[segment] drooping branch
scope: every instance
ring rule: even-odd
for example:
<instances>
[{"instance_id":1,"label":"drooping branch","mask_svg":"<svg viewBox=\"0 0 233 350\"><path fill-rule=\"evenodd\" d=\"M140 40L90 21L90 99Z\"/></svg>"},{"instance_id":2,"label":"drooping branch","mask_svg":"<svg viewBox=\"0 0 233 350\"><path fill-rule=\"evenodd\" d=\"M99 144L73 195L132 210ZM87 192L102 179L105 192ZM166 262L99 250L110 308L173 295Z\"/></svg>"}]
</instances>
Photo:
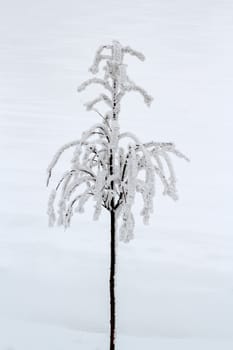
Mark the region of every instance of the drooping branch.
<instances>
[{"instance_id":1,"label":"drooping branch","mask_svg":"<svg viewBox=\"0 0 233 350\"><path fill-rule=\"evenodd\" d=\"M99 97L98 97L91 101L87 102L84 104L87 110L89 111L93 109L93 108L97 103L102 101L106 103L108 107L112 107L112 102L108 96L104 94L100 94Z\"/></svg>"},{"instance_id":2,"label":"drooping branch","mask_svg":"<svg viewBox=\"0 0 233 350\"><path fill-rule=\"evenodd\" d=\"M67 188L65 192L64 197L67 200L69 200L71 196L82 184L86 184L89 188L90 186L91 181L93 181L95 180L88 175L86 176L84 176L76 178L73 181Z\"/></svg>"},{"instance_id":3,"label":"drooping branch","mask_svg":"<svg viewBox=\"0 0 233 350\"><path fill-rule=\"evenodd\" d=\"M75 210L76 211L80 213L83 213L84 211L84 206L87 201L93 194L94 193L90 192L90 188L88 188L81 194L76 196L71 202L68 206L66 211L63 213L64 217L64 224L65 228L69 227L70 225L71 218L73 214L73 210L74 204L78 203L78 204Z\"/></svg>"},{"instance_id":4,"label":"drooping branch","mask_svg":"<svg viewBox=\"0 0 233 350\"><path fill-rule=\"evenodd\" d=\"M70 142L64 145L57 151L47 169L48 176L47 179L47 187L48 185L52 174L52 170L55 166L63 152L68 149L79 144L80 142L80 140L77 140Z\"/></svg>"},{"instance_id":5,"label":"drooping branch","mask_svg":"<svg viewBox=\"0 0 233 350\"><path fill-rule=\"evenodd\" d=\"M124 96L126 92L130 92L133 91L138 92L143 96L145 104L148 106L150 106L153 100L153 97L149 95L146 91L146 90L135 84L131 82L132 83L128 85L124 85L122 88L122 90L118 95L118 99L121 100L123 96Z\"/></svg>"},{"instance_id":6,"label":"drooping branch","mask_svg":"<svg viewBox=\"0 0 233 350\"><path fill-rule=\"evenodd\" d=\"M143 61L145 60L145 56L140 52L133 49L129 46L127 46L123 48L123 52L125 53L129 53L131 55L136 57L140 60Z\"/></svg>"},{"instance_id":7,"label":"drooping branch","mask_svg":"<svg viewBox=\"0 0 233 350\"><path fill-rule=\"evenodd\" d=\"M56 195L56 190L52 190L49 197L48 204L47 214L48 214L49 221L48 223L51 228L54 224L56 220L56 217L54 209L54 203Z\"/></svg>"},{"instance_id":8,"label":"drooping branch","mask_svg":"<svg viewBox=\"0 0 233 350\"><path fill-rule=\"evenodd\" d=\"M66 171L60 179L58 183L57 182L56 191L58 191L58 190L63 182L64 182L63 192L64 192L66 187L72 176L76 171L77 173L77 170L75 169L71 169L73 170Z\"/></svg>"},{"instance_id":9,"label":"drooping branch","mask_svg":"<svg viewBox=\"0 0 233 350\"><path fill-rule=\"evenodd\" d=\"M154 147L154 151L153 149L152 152L156 151L157 153L157 150L162 149L163 151L167 151L175 154L177 157L182 158L189 162L190 160L187 156L182 153L175 148L175 144L171 142L166 142L168 143L162 142L156 142L150 141L152 142L144 143L145 148L146 147Z\"/></svg>"},{"instance_id":10,"label":"drooping branch","mask_svg":"<svg viewBox=\"0 0 233 350\"><path fill-rule=\"evenodd\" d=\"M86 87L87 87L92 84L97 84L101 85L105 88L112 93L112 88L108 82L108 81L98 78L92 78L82 83L77 89L78 92L80 92L86 89Z\"/></svg>"},{"instance_id":11,"label":"drooping branch","mask_svg":"<svg viewBox=\"0 0 233 350\"><path fill-rule=\"evenodd\" d=\"M80 148L84 145L86 145L86 143L89 138L97 133L97 135L99 134L98 131L99 129L105 138L106 136L106 139L109 143L110 135L110 134L105 124L98 123L94 125L90 128L90 129L83 133L79 143L77 146L77 150L82 149ZM97 143L104 144L103 141L104 140L95 140L97 141L92 141L92 143L96 142Z\"/></svg>"},{"instance_id":12,"label":"drooping branch","mask_svg":"<svg viewBox=\"0 0 233 350\"><path fill-rule=\"evenodd\" d=\"M112 45L101 45L96 52L94 61L92 65L89 70L94 74L96 74L98 71L100 62L105 59L111 59L111 56L107 55L103 55L102 52L105 49L112 49Z\"/></svg>"},{"instance_id":13,"label":"drooping branch","mask_svg":"<svg viewBox=\"0 0 233 350\"><path fill-rule=\"evenodd\" d=\"M60 186L63 182L65 180L68 178L70 179L72 175L80 173L85 173L91 176L92 179L96 179L95 174L89 169L84 168L80 167L76 168L78 169L73 169L69 171L65 172L65 173L62 177L58 183L56 187L56 191L58 190Z\"/></svg>"},{"instance_id":14,"label":"drooping branch","mask_svg":"<svg viewBox=\"0 0 233 350\"><path fill-rule=\"evenodd\" d=\"M156 173L159 177L164 187L164 189L163 194L166 195L166 194L170 196L172 199L177 200L178 198L174 184L173 184L172 188L171 185L166 178L166 177L160 167L154 166L155 171Z\"/></svg>"}]
</instances>

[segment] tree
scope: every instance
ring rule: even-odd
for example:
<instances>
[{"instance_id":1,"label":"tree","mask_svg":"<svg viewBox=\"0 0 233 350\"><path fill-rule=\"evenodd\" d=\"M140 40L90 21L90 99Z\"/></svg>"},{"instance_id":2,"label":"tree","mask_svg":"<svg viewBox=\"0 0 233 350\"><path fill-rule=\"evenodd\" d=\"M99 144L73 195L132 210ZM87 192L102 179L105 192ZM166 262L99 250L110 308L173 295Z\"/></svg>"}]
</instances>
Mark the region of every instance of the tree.
<instances>
[{"instance_id":1,"label":"tree","mask_svg":"<svg viewBox=\"0 0 233 350\"><path fill-rule=\"evenodd\" d=\"M152 98L145 90L134 83L126 74L126 65L122 62L126 53L136 57L144 62L144 55L128 46L124 47L117 41L113 41L111 45L104 45L97 50L93 64L90 69L91 73L96 74L99 70L100 63L105 62L103 79L95 77L85 81L78 89L79 93L92 84L100 84L106 91L93 100L85 104L88 111L95 111L102 118L101 122L94 125L87 131L83 133L80 139L66 144L58 150L48 168L47 186L50 180L53 169L63 152L70 148L74 148L70 171L65 172L50 196L48 206L49 224L52 225L56 222L66 228L70 225L72 216L74 212L82 213L86 202L92 197L95 201L94 220L98 219L103 207L110 213L110 279L109 283L110 293L110 350L115 350L115 326L116 322L115 301L115 278L116 244L117 235L116 228L116 221L121 218L121 225L119 231L119 239L128 243L133 237L135 224L132 209L136 192L141 194L143 201L143 208L141 212L144 223L148 224L149 218L153 210L153 201L155 194L155 178L158 177L161 181L163 188L163 194L169 196L173 199L177 200L176 180L170 154L173 154L181 158L188 160L185 156L176 149L174 143L154 142L142 143L137 137L130 132L120 133L119 122L120 107L122 98L129 92L133 91L141 94L146 105L150 106ZM108 108L107 112L101 113L95 106L102 101ZM127 147L123 147L122 142L125 138L131 140ZM56 214L53 206L58 196L57 205L58 209Z\"/></svg>"}]
</instances>

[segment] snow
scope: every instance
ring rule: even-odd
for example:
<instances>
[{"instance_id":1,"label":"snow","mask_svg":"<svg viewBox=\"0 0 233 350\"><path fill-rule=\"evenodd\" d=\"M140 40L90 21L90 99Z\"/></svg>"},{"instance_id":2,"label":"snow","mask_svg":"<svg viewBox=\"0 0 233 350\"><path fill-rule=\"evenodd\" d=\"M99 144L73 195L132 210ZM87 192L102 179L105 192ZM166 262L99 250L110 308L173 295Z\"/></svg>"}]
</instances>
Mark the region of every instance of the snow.
<instances>
[{"instance_id":1,"label":"snow","mask_svg":"<svg viewBox=\"0 0 233 350\"><path fill-rule=\"evenodd\" d=\"M1 198L0 217L0 350L58 350L62 349L101 350L108 349L109 308L108 301L109 247L109 218L105 212L97 223L92 221L94 202L90 202L84 214L74 216L72 227L68 230L47 227L46 205L49 194L45 186L47 167L55 151L63 144L79 138L82 132L98 121L98 115L86 112L82 104L95 96L99 89L93 87L81 95L76 92L78 86L91 75L86 71L93 61L95 51L100 44L116 39L144 53L147 59L143 63L132 57L127 62L130 77L153 95L154 101L149 111L137 95L126 95L120 115L121 132L132 131L143 141L173 142L192 159L190 164L174 158L180 198L176 204L156 192L155 212L148 227L144 227L139 216L140 198L135 211L135 239L127 245L119 242L117 272L118 348L122 350L143 348L165 350L184 349L227 350L233 348L233 253L231 200L233 195L231 154L232 144L231 129L233 68L232 63L232 24L233 4L227 0L177 1L165 0L147 0L142 3L137 0L66 1L42 0L38 2L12 0L1 5L0 28L0 126L1 130L0 147ZM68 164L65 156L57 173L58 178Z\"/></svg>"}]
</instances>

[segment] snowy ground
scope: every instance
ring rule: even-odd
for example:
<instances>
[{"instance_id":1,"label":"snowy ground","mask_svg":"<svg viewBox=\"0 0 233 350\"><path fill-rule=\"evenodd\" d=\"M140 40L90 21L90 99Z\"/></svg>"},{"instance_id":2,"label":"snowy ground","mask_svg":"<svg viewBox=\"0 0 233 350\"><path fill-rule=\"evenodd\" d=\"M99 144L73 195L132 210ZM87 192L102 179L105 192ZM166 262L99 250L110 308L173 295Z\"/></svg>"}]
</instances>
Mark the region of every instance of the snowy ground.
<instances>
[{"instance_id":1,"label":"snowy ground","mask_svg":"<svg viewBox=\"0 0 233 350\"><path fill-rule=\"evenodd\" d=\"M146 108L139 97L131 95L122 107L122 129L134 131L142 140L175 141L178 148L192 158L190 165L176 159L176 165L180 191L180 202L174 203L158 194L155 213L149 227L144 227L138 214L135 240L128 245L119 244L117 289L118 301L118 349L201 350L233 349L233 244L231 211L233 167L231 163L232 135L232 98L233 76L232 60L233 44L233 3L229 0L145 0L105 1L55 0L25 1L1 1L0 22L0 171L1 175L0 240L0 350L108 350L108 296L109 246L108 217L106 213L98 223L90 221L92 211L91 204L84 215L75 217L72 229L66 232L59 228L47 229L46 206L48 192L45 186L45 170L54 152L61 144L79 137L80 133L96 121L95 114L85 112L82 103L88 100L88 94L77 96L76 87L89 76L87 71L97 46L114 38L144 52L147 58L144 64L129 58L129 73L133 80L146 88L156 98L150 110ZM95 90L88 92L92 97Z\"/></svg>"}]
</instances>

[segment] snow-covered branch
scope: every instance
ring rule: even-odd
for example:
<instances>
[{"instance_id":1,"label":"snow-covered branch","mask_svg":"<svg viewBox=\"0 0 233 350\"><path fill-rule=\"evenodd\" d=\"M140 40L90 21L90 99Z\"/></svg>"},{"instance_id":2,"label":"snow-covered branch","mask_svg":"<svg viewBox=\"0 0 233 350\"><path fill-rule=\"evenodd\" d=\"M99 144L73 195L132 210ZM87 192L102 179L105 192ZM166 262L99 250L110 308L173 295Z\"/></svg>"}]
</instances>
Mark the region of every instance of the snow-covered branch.
<instances>
[{"instance_id":1,"label":"snow-covered branch","mask_svg":"<svg viewBox=\"0 0 233 350\"><path fill-rule=\"evenodd\" d=\"M129 53L131 55L136 57L140 60L143 61L145 60L145 56L140 52L133 49L129 46L127 46L123 48L123 52L125 53Z\"/></svg>"},{"instance_id":2,"label":"snow-covered branch","mask_svg":"<svg viewBox=\"0 0 233 350\"><path fill-rule=\"evenodd\" d=\"M48 167L47 171L48 175L47 180L47 186L48 186L50 178L51 178L52 170L55 166L63 152L68 149L79 144L80 142L79 140L75 140L75 141L70 142L64 145L57 151Z\"/></svg>"},{"instance_id":3,"label":"snow-covered branch","mask_svg":"<svg viewBox=\"0 0 233 350\"><path fill-rule=\"evenodd\" d=\"M84 104L87 110L90 111L88 110L93 110L93 108L98 102L102 102L102 101L106 103L107 105L107 106L111 107L112 105L112 103L109 97L108 96L104 94L100 94L99 97L98 97L91 101L87 102Z\"/></svg>"},{"instance_id":4,"label":"snow-covered branch","mask_svg":"<svg viewBox=\"0 0 233 350\"><path fill-rule=\"evenodd\" d=\"M112 88L108 82L108 81L98 78L92 78L84 82L78 87L77 91L80 92L86 89L86 87L87 87L92 84L97 84L101 85L105 88L112 93Z\"/></svg>"},{"instance_id":5,"label":"snow-covered branch","mask_svg":"<svg viewBox=\"0 0 233 350\"><path fill-rule=\"evenodd\" d=\"M96 74L98 71L100 62L105 59L111 59L111 56L107 55L103 55L102 52L105 49L111 49L112 47L112 45L101 45L96 52L95 57L93 64L90 68L89 70L94 74Z\"/></svg>"},{"instance_id":6,"label":"snow-covered branch","mask_svg":"<svg viewBox=\"0 0 233 350\"><path fill-rule=\"evenodd\" d=\"M148 106L150 106L153 100L153 97L149 95L146 91L146 90L135 84L131 82L132 83L128 85L124 85L122 88L122 91L119 93L118 98L120 99L124 96L126 92L130 92L133 91L138 92L143 96L145 104Z\"/></svg>"}]
</instances>

